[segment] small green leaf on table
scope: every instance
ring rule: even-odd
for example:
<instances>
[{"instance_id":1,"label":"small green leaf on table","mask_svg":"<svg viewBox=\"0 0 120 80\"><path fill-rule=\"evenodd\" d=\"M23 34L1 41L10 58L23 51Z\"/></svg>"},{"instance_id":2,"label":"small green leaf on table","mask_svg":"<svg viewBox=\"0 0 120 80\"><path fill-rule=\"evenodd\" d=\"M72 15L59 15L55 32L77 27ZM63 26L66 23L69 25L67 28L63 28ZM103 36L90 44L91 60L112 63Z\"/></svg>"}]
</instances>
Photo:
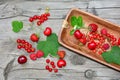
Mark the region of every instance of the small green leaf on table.
<instances>
[{"instance_id":1,"label":"small green leaf on table","mask_svg":"<svg viewBox=\"0 0 120 80\"><path fill-rule=\"evenodd\" d=\"M12 31L13 31L17 33L23 28L23 22L19 21L12 21Z\"/></svg>"}]
</instances>

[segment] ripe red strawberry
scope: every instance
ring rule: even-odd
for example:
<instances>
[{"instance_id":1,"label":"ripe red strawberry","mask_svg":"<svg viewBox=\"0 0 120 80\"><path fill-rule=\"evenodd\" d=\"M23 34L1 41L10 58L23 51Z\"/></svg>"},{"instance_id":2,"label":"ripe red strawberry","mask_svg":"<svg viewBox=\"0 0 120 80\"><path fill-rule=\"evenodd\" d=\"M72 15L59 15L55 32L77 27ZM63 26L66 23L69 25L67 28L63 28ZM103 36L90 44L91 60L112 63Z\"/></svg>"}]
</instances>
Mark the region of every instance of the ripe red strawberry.
<instances>
[{"instance_id":1,"label":"ripe red strawberry","mask_svg":"<svg viewBox=\"0 0 120 80\"><path fill-rule=\"evenodd\" d=\"M83 34L79 31L81 30L77 30L74 32L74 36L78 39L82 38Z\"/></svg>"},{"instance_id":2,"label":"ripe red strawberry","mask_svg":"<svg viewBox=\"0 0 120 80\"><path fill-rule=\"evenodd\" d=\"M118 40L118 45L120 45L120 37Z\"/></svg>"},{"instance_id":3,"label":"ripe red strawberry","mask_svg":"<svg viewBox=\"0 0 120 80\"><path fill-rule=\"evenodd\" d=\"M107 29L103 28L102 30L101 28L101 34L106 35L107 35Z\"/></svg>"},{"instance_id":4,"label":"ripe red strawberry","mask_svg":"<svg viewBox=\"0 0 120 80\"><path fill-rule=\"evenodd\" d=\"M88 27L90 31L90 32L94 32L97 31L98 26L96 24L92 23L91 24L90 23Z\"/></svg>"},{"instance_id":5,"label":"ripe red strawberry","mask_svg":"<svg viewBox=\"0 0 120 80\"><path fill-rule=\"evenodd\" d=\"M78 40L83 44L81 45L85 45L87 41L86 38L82 38Z\"/></svg>"},{"instance_id":6,"label":"ripe red strawberry","mask_svg":"<svg viewBox=\"0 0 120 80\"><path fill-rule=\"evenodd\" d=\"M38 42L39 38L34 32L30 37L30 40L34 42Z\"/></svg>"}]
</instances>

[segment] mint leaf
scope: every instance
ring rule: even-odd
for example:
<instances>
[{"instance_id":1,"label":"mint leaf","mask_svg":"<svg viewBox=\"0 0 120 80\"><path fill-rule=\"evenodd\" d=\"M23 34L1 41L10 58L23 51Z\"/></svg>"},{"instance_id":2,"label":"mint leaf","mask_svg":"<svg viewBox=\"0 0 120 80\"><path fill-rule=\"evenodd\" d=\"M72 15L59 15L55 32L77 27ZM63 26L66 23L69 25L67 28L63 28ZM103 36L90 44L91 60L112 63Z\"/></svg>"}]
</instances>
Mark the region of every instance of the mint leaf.
<instances>
[{"instance_id":1,"label":"mint leaf","mask_svg":"<svg viewBox=\"0 0 120 80\"><path fill-rule=\"evenodd\" d=\"M83 20L81 16L80 15L77 19L77 25L81 27L83 26Z\"/></svg>"},{"instance_id":2,"label":"mint leaf","mask_svg":"<svg viewBox=\"0 0 120 80\"><path fill-rule=\"evenodd\" d=\"M53 56L54 57L58 57L57 52L60 45L58 42L58 36L54 33L51 34L51 35L47 37L46 41L40 41L38 42L37 47L38 50L42 50L44 52L44 56L45 58L49 55Z\"/></svg>"},{"instance_id":3,"label":"mint leaf","mask_svg":"<svg viewBox=\"0 0 120 80\"><path fill-rule=\"evenodd\" d=\"M110 51L104 52L102 55L103 59L107 62L110 63L114 63L120 65L120 48L117 46L113 46Z\"/></svg>"},{"instance_id":4,"label":"mint leaf","mask_svg":"<svg viewBox=\"0 0 120 80\"><path fill-rule=\"evenodd\" d=\"M77 17L76 16L72 16L71 19L71 24L73 28L76 24L77 26Z\"/></svg>"},{"instance_id":5,"label":"mint leaf","mask_svg":"<svg viewBox=\"0 0 120 80\"><path fill-rule=\"evenodd\" d=\"M70 32L70 35L73 35L75 31L73 28Z\"/></svg>"},{"instance_id":6,"label":"mint leaf","mask_svg":"<svg viewBox=\"0 0 120 80\"><path fill-rule=\"evenodd\" d=\"M18 32L23 28L23 22L19 21L12 21L12 30L17 33Z\"/></svg>"}]
</instances>

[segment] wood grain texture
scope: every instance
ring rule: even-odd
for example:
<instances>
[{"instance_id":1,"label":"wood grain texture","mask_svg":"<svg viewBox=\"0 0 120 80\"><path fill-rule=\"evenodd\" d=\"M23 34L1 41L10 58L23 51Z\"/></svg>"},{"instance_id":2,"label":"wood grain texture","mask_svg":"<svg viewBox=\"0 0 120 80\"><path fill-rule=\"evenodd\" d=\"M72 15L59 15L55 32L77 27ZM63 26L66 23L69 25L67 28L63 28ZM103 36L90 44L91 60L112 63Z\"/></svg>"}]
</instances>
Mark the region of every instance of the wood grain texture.
<instances>
[{"instance_id":1,"label":"wood grain texture","mask_svg":"<svg viewBox=\"0 0 120 80\"><path fill-rule=\"evenodd\" d=\"M91 13L98 16L120 25L120 18L119 14L120 8L120 1L118 0L110 0L112 1L106 0L12 0L0 0L0 50L0 80L70 80L68 79L75 80L120 80L120 74L119 72L105 66L87 58L83 56L77 54L61 46L60 48L61 50L65 50L67 53L65 59L67 62L67 67L60 69L58 73L57 74L53 73L50 73L44 69L45 65L45 60L44 58L33 61L29 59L29 55L24 51L17 50L16 48L16 44L15 40L18 38L26 39L26 40L30 41L29 38L30 34L34 32L37 28L34 30L30 29L32 28L27 24L29 24L28 20L29 16L30 16L43 13L45 8L49 6L51 10L50 11L51 15L49 20L42 25L43 29L48 26L49 26L54 30L52 31L58 34L60 29L61 29L62 22L70 9L70 8L75 7L79 8L83 10ZM11 21L13 21L14 20L20 20L24 22L24 30L17 34L11 31ZM28 62L24 65L20 65L17 63L17 59L19 55L23 55L22 54L26 55L28 58ZM55 58L47 57L55 61L57 60ZM45 38L42 34L42 38L45 39ZM88 76L86 78L85 74L86 75ZM34 46L35 48L35 45L33 42Z\"/></svg>"}]
</instances>

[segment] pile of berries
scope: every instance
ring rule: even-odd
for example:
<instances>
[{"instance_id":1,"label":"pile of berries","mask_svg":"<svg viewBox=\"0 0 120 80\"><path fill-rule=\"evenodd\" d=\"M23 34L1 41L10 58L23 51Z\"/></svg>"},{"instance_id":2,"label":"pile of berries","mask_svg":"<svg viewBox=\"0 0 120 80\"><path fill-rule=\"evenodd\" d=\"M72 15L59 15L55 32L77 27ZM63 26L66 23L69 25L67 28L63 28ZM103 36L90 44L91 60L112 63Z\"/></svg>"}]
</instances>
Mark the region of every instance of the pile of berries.
<instances>
[{"instance_id":1,"label":"pile of berries","mask_svg":"<svg viewBox=\"0 0 120 80\"><path fill-rule=\"evenodd\" d=\"M96 24L92 23L88 25L89 32L87 32L87 34L81 32L80 30L76 30L74 33L74 37L79 40L81 46L82 45L86 45L88 48L89 49L93 51L95 53L101 54L106 51L110 49L111 46L120 45L120 37L117 41L117 38L113 35L107 32L109 31L105 28L102 28L99 32L98 30L98 26Z\"/></svg>"},{"instance_id":2,"label":"pile of berries","mask_svg":"<svg viewBox=\"0 0 120 80\"><path fill-rule=\"evenodd\" d=\"M58 70L56 66L54 61L50 61L50 59L46 59L47 66L46 64L45 69L49 71L50 72L52 72L54 69L55 74L56 72L57 74Z\"/></svg>"},{"instance_id":3,"label":"pile of berries","mask_svg":"<svg viewBox=\"0 0 120 80\"><path fill-rule=\"evenodd\" d=\"M24 40L18 39L17 40L17 45L18 43L17 47L18 49L22 49L22 48L29 53L34 52L35 52L35 48L33 48L31 44L25 40L23 39Z\"/></svg>"},{"instance_id":4,"label":"pile of berries","mask_svg":"<svg viewBox=\"0 0 120 80\"><path fill-rule=\"evenodd\" d=\"M38 15L34 15L34 16L29 18L29 20L30 22L37 21L37 25L40 26L43 22L48 20L48 18L50 15L50 13L43 13L45 14Z\"/></svg>"}]
</instances>

